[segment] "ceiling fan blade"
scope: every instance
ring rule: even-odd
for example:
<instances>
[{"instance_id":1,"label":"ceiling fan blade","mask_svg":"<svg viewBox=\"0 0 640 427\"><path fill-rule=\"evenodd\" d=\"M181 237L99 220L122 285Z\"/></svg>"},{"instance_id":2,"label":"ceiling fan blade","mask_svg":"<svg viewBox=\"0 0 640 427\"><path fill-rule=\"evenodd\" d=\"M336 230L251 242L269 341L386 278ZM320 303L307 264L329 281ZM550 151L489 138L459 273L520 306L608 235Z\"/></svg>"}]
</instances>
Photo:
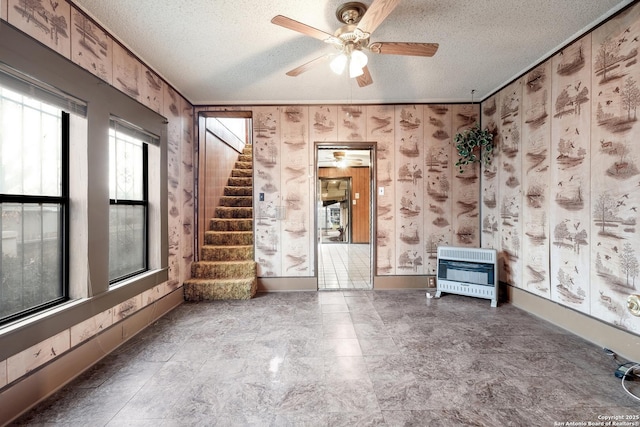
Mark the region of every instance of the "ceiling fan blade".
<instances>
[{"instance_id":1,"label":"ceiling fan blade","mask_svg":"<svg viewBox=\"0 0 640 427\"><path fill-rule=\"evenodd\" d=\"M357 25L357 28L363 32L370 35L386 18L395 8L401 0L375 0L368 9Z\"/></svg>"},{"instance_id":2,"label":"ceiling fan blade","mask_svg":"<svg viewBox=\"0 0 640 427\"><path fill-rule=\"evenodd\" d=\"M368 47L371 52L382 54L406 55L432 57L437 51L440 44L434 43L422 43L400 42L373 42Z\"/></svg>"},{"instance_id":3,"label":"ceiling fan blade","mask_svg":"<svg viewBox=\"0 0 640 427\"><path fill-rule=\"evenodd\" d=\"M297 76L302 73L307 71L316 65L327 59L332 55L326 54L310 61L287 72L286 75L291 76Z\"/></svg>"},{"instance_id":4,"label":"ceiling fan blade","mask_svg":"<svg viewBox=\"0 0 640 427\"><path fill-rule=\"evenodd\" d=\"M271 21L272 23L317 39L333 44L342 45L342 41L338 38L328 33L287 17L280 15L276 15Z\"/></svg>"},{"instance_id":5,"label":"ceiling fan blade","mask_svg":"<svg viewBox=\"0 0 640 427\"><path fill-rule=\"evenodd\" d=\"M357 77L356 79L359 86L360 87L364 87L369 85L373 83L373 81L371 75L367 66L366 66L361 70L363 70L363 74L362 75Z\"/></svg>"}]
</instances>

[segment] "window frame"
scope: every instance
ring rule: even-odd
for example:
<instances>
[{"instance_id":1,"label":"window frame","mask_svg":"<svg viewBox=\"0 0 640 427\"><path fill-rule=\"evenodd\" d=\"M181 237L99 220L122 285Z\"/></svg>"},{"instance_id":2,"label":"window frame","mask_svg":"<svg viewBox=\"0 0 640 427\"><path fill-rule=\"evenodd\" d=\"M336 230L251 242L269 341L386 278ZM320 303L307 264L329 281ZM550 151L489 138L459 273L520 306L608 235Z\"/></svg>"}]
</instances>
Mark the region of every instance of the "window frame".
<instances>
[{"instance_id":1,"label":"window frame","mask_svg":"<svg viewBox=\"0 0 640 427\"><path fill-rule=\"evenodd\" d=\"M69 301L70 297L69 264L69 229L70 217L69 174L70 121L70 113L60 106L45 97L27 94L22 90L17 90L11 85L3 84L2 87L60 110L60 152L61 158L60 165L61 181L60 196L18 194L10 194L0 193L0 204L19 204L23 206L29 206L58 205L60 209L58 228L60 232L58 243L59 263L58 284L60 288L60 296L56 297L44 302L30 306L10 315L0 318L0 326L19 320ZM34 93L43 93L49 89L45 87L36 87L41 90ZM6 83L7 74L4 74L4 79L1 83ZM0 267L3 263L2 256L0 256ZM32 80L28 85L36 86ZM23 145L30 142L22 140ZM1 75L5 69L0 69ZM4 252L0 250L0 255Z\"/></svg>"},{"instance_id":2,"label":"window frame","mask_svg":"<svg viewBox=\"0 0 640 427\"><path fill-rule=\"evenodd\" d=\"M174 286L169 286L169 268L168 199L169 190L168 171L169 120L161 112L152 110L41 43L10 25L0 26L0 66L5 65L83 102L88 112L84 115L71 111L69 168L70 214L69 267L70 301L32 316L0 327L0 357L1 361L83 323L99 313L109 313L120 304L131 305L145 293L152 299L167 292L176 293ZM149 146L149 267L149 271L127 281L126 285L110 287L108 283L108 261L105 255L108 250L108 173L105 160L108 156L107 135L110 117L114 114L161 137L158 146ZM132 311L119 315L119 321ZM165 92L165 107L170 102ZM173 301L173 296L162 301Z\"/></svg>"},{"instance_id":3,"label":"window frame","mask_svg":"<svg viewBox=\"0 0 640 427\"><path fill-rule=\"evenodd\" d=\"M110 122L109 131L119 132L119 127L124 133L130 137L138 139L141 145L142 151L142 200L130 199L109 199L109 205L110 211L112 206L144 206L144 212L143 216L144 220L143 257L143 268L131 272L115 278L109 278L109 287L117 285L127 280L146 272L150 270L149 247L149 231L150 227L149 220L149 168L148 145L159 139L158 137L139 128L116 117L111 117ZM113 137L117 142L117 134ZM111 240L109 243L109 250L111 247Z\"/></svg>"}]
</instances>

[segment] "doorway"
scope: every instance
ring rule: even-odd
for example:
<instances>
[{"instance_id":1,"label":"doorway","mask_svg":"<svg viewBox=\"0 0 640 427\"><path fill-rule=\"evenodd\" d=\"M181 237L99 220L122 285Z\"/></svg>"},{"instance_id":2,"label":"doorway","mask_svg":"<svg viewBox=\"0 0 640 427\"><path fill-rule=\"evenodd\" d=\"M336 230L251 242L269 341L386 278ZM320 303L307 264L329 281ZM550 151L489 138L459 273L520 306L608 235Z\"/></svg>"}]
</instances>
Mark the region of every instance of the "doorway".
<instances>
[{"instance_id":1,"label":"doorway","mask_svg":"<svg viewBox=\"0 0 640 427\"><path fill-rule=\"evenodd\" d=\"M339 243L350 243L350 239L351 207L350 203L351 197L351 177L342 177L338 178L319 178L320 182L320 197L322 204L319 220L320 236L320 240L322 244Z\"/></svg>"},{"instance_id":2,"label":"doorway","mask_svg":"<svg viewBox=\"0 0 640 427\"><path fill-rule=\"evenodd\" d=\"M195 201L197 212L195 217L196 243L195 260L199 262L202 247L205 243L205 233L209 231L210 223L209 219L214 218L216 209L219 205L232 172L238 159L238 154L242 152L244 147L252 144L252 121L250 112L213 111L211 112L201 112L198 116L198 178L196 184L197 197Z\"/></svg>"},{"instance_id":3,"label":"doorway","mask_svg":"<svg viewBox=\"0 0 640 427\"><path fill-rule=\"evenodd\" d=\"M316 167L317 175L316 252L318 279L318 290L341 290L350 289L373 290L373 275L374 261L372 244L374 235L373 219L374 205L374 169L373 164L375 145L368 143L352 143L338 144L316 143Z\"/></svg>"}]
</instances>

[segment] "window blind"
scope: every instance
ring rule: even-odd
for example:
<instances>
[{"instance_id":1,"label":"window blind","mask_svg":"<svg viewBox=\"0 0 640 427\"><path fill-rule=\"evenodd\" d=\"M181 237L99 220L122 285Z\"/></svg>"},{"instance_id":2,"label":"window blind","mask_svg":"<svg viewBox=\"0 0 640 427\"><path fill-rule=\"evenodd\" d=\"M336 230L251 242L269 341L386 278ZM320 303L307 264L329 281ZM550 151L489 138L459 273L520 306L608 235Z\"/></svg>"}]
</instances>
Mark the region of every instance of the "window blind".
<instances>
[{"instance_id":1,"label":"window blind","mask_svg":"<svg viewBox=\"0 0 640 427\"><path fill-rule=\"evenodd\" d=\"M1 62L0 63L0 86L3 86L10 90L55 106L69 113L72 113L83 117L87 117L87 103L77 98L63 92L54 87L27 75Z\"/></svg>"},{"instance_id":2,"label":"window blind","mask_svg":"<svg viewBox=\"0 0 640 427\"><path fill-rule=\"evenodd\" d=\"M110 127L117 132L122 133L148 144L159 145L160 141L160 137L141 128L124 120L114 116L110 116Z\"/></svg>"}]
</instances>

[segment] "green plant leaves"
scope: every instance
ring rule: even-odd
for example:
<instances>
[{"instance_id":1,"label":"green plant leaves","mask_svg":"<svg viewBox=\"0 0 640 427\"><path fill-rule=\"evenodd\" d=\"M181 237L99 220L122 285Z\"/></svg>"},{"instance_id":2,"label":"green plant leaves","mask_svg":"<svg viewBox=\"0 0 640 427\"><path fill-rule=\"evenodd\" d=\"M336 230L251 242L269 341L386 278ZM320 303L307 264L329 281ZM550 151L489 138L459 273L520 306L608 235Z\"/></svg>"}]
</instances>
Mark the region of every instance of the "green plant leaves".
<instances>
[{"instance_id":1,"label":"green plant leaves","mask_svg":"<svg viewBox=\"0 0 640 427\"><path fill-rule=\"evenodd\" d=\"M484 163L487 167L491 162L491 154L493 150L493 145L494 137L493 133L488 130L483 130L477 125L472 128L455 135L454 140L458 154L460 157L455 165L460 167L460 173L464 172L463 166L474 163Z\"/></svg>"}]
</instances>

